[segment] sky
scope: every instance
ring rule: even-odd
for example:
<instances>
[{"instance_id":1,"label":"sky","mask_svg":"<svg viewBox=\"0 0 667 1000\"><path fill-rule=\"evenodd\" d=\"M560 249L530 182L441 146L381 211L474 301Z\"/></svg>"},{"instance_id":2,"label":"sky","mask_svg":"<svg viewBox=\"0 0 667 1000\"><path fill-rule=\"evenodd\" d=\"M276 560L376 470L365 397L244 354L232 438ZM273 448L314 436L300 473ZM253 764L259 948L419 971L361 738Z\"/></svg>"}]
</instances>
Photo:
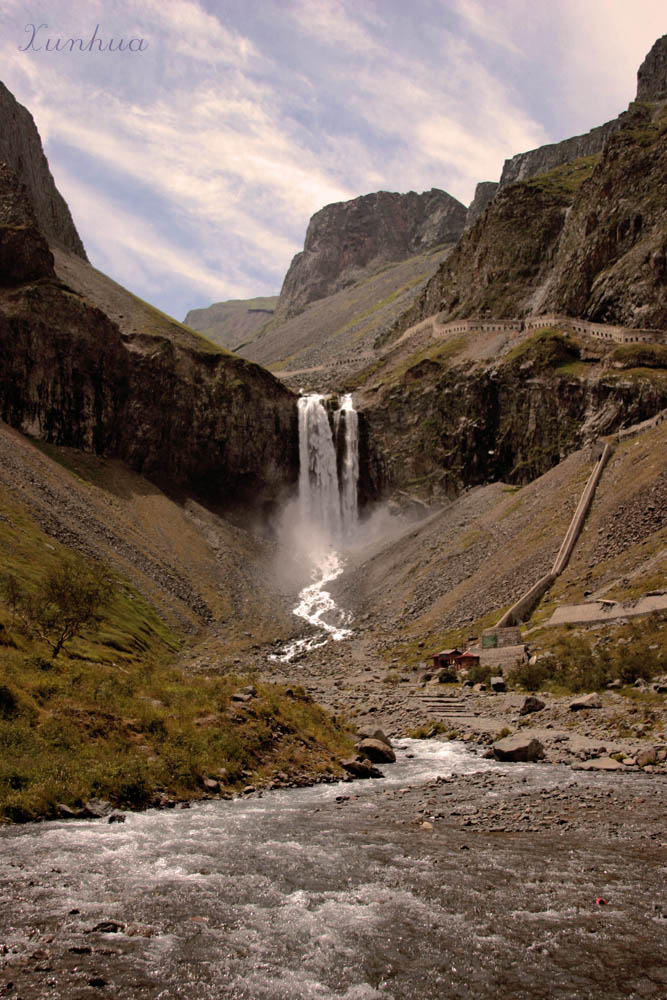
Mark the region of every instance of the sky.
<instances>
[{"instance_id":1,"label":"sky","mask_svg":"<svg viewBox=\"0 0 667 1000\"><path fill-rule=\"evenodd\" d=\"M68 203L92 264L178 320L190 309L228 299L277 294L293 254L302 248L309 217L324 205L378 190L401 191L441 188L468 205L479 180L498 180L505 157L577 134L618 115L635 95L637 68L655 40L667 31L665 0L384 0L87 0L0 1L0 79L35 118L56 183ZM90 51L63 44L72 37L88 43L97 31Z\"/></svg>"}]
</instances>

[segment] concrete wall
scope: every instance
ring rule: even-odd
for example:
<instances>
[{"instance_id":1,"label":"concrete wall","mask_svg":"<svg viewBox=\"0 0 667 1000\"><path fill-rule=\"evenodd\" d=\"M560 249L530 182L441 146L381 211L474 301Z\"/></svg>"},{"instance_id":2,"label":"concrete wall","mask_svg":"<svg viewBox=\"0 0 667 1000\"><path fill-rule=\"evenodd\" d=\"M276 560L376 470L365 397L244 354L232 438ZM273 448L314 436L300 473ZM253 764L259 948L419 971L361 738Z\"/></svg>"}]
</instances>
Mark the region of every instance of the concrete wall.
<instances>
[{"instance_id":1,"label":"concrete wall","mask_svg":"<svg viewBox=\"0 0 667 1000\"><path fill-rule=\"evenodd\" d=\"M551 571L554 576L558 576L566 566L580 533L604 467L613 452L613 446L606 442L603 451L591 474L580 499L562 544Z\"/></svg>"},{"instance_id":2,"label":"concrete wall","mask_svg":"<svg viewBox=\"0 0 667 1000\"><path fill-rule=\"evenodd\" d=\"M527 619L556 578L552 571L540 579L505 613L499 621L497 627L501 628L518 624Z\"/></svg>"}]
</instances>

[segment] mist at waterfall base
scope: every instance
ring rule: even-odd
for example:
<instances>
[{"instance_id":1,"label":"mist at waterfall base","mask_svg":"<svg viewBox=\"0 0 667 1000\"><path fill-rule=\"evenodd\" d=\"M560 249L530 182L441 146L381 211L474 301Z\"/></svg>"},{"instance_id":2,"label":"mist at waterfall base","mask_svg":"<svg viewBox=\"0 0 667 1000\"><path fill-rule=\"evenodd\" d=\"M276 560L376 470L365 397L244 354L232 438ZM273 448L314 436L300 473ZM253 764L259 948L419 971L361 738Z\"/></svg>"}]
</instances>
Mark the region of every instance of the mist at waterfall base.
<instances>
[{"instance_id":1,"label":"mist at waterfall base","mask_svg":"<svg viewBox=\"0 0 667 1000\"><path fill-rule=\"evenodd\" d=\"M330 641L339 641L351 637L351 613L338 608L326 585L339 577L344 570L347 553L356 540L358 528L358 485L359 475L358 418L351 395L343 396L337 408L335 402L320 394L308 394L298 400L299 453L300 467L298 498L286 505L281 515L278 533L281 557L305 576L292 614L310 626L309 634L289 642L273 659L287 662Z\"/></svg>"}]
</instances>

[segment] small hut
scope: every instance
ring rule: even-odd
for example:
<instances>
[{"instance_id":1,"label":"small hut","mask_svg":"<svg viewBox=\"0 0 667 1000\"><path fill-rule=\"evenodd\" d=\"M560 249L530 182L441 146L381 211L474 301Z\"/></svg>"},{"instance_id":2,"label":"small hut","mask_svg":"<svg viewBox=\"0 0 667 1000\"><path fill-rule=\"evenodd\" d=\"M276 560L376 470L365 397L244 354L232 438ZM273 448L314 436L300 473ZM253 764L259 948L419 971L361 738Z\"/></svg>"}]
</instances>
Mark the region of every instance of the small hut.
<instances>
[{"instance_id":1,"label":"small hut","mask_svg":"<svg viewBox=\"0 0 667 1000\"><path fill-rule=\"evenodd\" d=\"M458 669L465 669L467 670L474 666L479 665L480 661L480 656L472 651L470 648L456 657L455 664Z\"/></svg>"},{"instance_id":2,"label":"small hut","mask_svg":"<svg viewBox=\"0 0 667 1000\"><path fill-rule=\"evenodd\" d=\"M441 651L441 652L433 656L433 666L436 670L456 664L457 660L462 654L459 649L454 648Z\"/></svg>"}]
</instances>

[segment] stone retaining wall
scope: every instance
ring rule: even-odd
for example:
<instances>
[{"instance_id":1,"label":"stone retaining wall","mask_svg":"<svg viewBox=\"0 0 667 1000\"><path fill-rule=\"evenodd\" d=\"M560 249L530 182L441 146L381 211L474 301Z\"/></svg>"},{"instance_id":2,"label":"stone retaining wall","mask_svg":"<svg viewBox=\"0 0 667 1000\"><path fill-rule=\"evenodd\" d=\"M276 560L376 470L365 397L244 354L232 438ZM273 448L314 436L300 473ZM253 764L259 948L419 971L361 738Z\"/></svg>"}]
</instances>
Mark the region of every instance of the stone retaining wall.
<instances>
[{"instance_id":1,"label":"stone retaining wall","mask_svg":"<svg viewBox=\"0 0 667 1000\"><path fill-rule=\"evenodd\" d=\"M582 333L602 340L625 344L630 343L667 343L667 334L664 330L636 329L590 322L585 320L554 314L545 314L539 316L501 320L481 319L467 319L455 320L435 327L442 333L451 333L484 332L518 334L525 331L535 331L556 326L572 333Z\"/></svg>"}]
</instances>

